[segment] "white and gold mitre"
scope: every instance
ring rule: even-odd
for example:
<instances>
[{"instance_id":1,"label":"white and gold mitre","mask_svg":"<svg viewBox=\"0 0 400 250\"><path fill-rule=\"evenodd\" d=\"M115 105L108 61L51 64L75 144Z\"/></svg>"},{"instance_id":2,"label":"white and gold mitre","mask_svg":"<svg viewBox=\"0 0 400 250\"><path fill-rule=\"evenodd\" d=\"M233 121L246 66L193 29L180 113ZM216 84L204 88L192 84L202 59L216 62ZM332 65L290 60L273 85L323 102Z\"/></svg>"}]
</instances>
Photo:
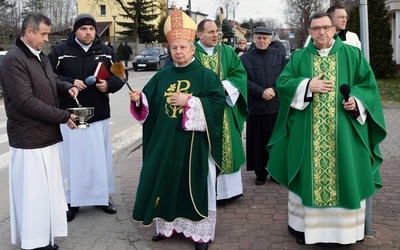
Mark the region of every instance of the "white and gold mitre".
<instances>
[{"instance_id":1,"label":"white and gold mitre","mask_svg":"<svg viewBox=\"0 0 400 250\"><path fill-rule=\"evenodd\" d=\"M185 13L181 10L177 9L174 9L167 18L164 27L164 33L169 44L173 41L178 39L182 39L194 42L196 35L197 24Z\"/></svg>"}]
</instances>

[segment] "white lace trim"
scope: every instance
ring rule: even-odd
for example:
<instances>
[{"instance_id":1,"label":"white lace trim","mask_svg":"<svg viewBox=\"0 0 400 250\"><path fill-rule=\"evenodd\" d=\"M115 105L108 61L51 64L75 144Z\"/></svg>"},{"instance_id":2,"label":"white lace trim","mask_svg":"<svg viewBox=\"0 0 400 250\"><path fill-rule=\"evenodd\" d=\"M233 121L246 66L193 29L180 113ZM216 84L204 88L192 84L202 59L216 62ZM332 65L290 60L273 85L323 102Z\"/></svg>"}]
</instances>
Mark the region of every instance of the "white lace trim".
<instances>
[{"instance_id":1,"label":"white lace trim","mask_svg":"<svg viewBox=\"0 0 400 250\"><path fill-rule=\"evenodd\" d=\"M208 210L208 218L200 221L193 221L183 218L178 218L172 222L168 222L164 220L159 218L155 220L156 222L156 227L157 233L161 234L167 237L169 237L176 232L177 233L183 233L185 237L190 238L195 242L208 242L214 240L216 221L216 210Z\"/></svg>"},{"instance_id":2,"label":"white lace trim","mask_svg":"<svg viewBox=\"0 0 400 250\"><path fill-rule=\"evenodd\" d=\"M185 110L185 114L186 118L185 120L184 129L188 131L199 131L203 132L206 131L206 125L202 107L200 99L197 97L192 97L188 99L188 104L187 104L189 108Z\"/></svg>"}]
</instances>

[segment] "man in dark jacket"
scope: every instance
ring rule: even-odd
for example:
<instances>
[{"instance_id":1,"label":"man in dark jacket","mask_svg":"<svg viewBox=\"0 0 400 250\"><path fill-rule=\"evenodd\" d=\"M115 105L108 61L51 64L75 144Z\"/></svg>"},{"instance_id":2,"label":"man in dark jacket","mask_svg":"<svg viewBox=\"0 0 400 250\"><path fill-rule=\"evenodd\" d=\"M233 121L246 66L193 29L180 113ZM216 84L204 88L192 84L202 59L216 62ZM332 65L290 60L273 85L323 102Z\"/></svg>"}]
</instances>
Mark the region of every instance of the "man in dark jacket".
<instances>
[{"instance_id":1,"label":"man in dark jacket","mask_svg":"<svg viewBox=\"0 0 400 250\"><path fill-rule=\"evenodd\" d=\"M254 32L255 44L255 48L241 56L241 61L247 72L248 101L249 115L247 119L246 137L247 171L254 170L256 175L255 185L260 185L264 184L268 175L266 168L269 157L266 147L273 130L279 108L279 101L277 96L275 83L277 78L283 69L286 61L285 55L278 50L269 47L272 39L272 31L265 27L261 26L256 28Z\"/></svg>"},{"instance_id":2,"label":"man in dark jacket","mask_svg":"<svg viewBox=\"0 0 400 250\"><path fill-rule=\"evenodd\" d=\"M124 83L119 77L113 75L106 79L97 79L96 84L84 79L93 75L100 62L104 64L108 71L114 62L119 61L118 57L112 49L101 43L100 39L96 35L96 22L90 14L79 14L75 20L74 25L74 31L65 42L56 47L49 55L54 71L58 74L60 79L70 82L81 91L79 101L83 107L94 107L94 116L88 120L90 127L82 129L70 131L61 125L61 130L65 139L63 144L64 154L70 180L70 191L66 192L66 198L70 208L67 214L68 222L73 219L80 206L100 206L104 212L111 214L116 213L116 209L109 200L109 195L114 192L113 168L111 142L109 124L110 113L109 94L120 90ZM77 107L76 103L70 98L61 98L61 108Z\"/></svg>"},{"instance_id":3,"label":"man in dark jacket","mask_svg":"<svg viewBox=\"0 0 400 250\"><path fill-rule=\"evenodd\" d=\"M41 51L48 40L51 22L49 18L39 13L31 13L23 20L21 31L21 37L16 40L16 44L9 50L2 62L0 77L3 86L5 108L7 116L7 130L10 148L9 176L11 241L15 245L20 238L22 249L59 249L54 243L54 237L67 237L67 222L65 216L67 205L64 194L60 157L60 143L62 139L59 124L65 122L70 129L78 128L73 121L76 117L67 111L58 108L58 93L66 93L69 99L78 94L79 90L69 83L58 80L55 75L48 59Z\"/></svg>"},{"instance_id":4,"label":"man in dark jacket","mask_svg":"<svg viewBox=\"0 0 400 250\"><path fill-rule=\"evenodd\" d=\"M128 63L131 55L132 55L132 50L131 46L129 46L128 42L125 42L125 44L122 49L122 54L124 58L125 62L125 67L128 67Z\"/></svg>"},{"instance_id":5,"label":"man in dark jacket","mask_svg":"<svg viewBox=\"0 0 400 250\"><path fill-rule=\"evenodd\" d=\"M279 50L280 51L286 56L286 50L284 46L280 41L279 37L276 32L273 32L271 42L269 46L270 48L274 48ZM255 29L258 27L266 27L266 23L264 22L258 22L253 25L253 34L255 34ZM249 50L248 48L247 52L253 50L255 47L255 42L253 41L250 45ZM253 39L254 41L254 38Z\"/></svg>"}]
</instances>

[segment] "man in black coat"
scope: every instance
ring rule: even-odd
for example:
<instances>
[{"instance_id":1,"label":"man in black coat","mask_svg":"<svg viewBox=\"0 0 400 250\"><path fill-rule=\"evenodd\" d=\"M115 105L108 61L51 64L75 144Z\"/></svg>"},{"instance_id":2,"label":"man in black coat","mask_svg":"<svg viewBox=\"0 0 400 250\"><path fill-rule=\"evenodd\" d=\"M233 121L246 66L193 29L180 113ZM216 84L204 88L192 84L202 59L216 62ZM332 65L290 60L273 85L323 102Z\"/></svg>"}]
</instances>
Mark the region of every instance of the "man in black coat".
<instances>
[{"instance_id":1,"label":"man in black coat","mask_svg":"<svg viewBox=\"0 0 400 250\"><path fill-rule=\"evenodd\" d=\"M276 90L276 80L286 64L285 54L278 50L270 47L272 39L272 31L266 27L260 26L255 29L254 34L255 48L240 57L241 61L247 72L248 79L247 83L248 95L248 103L249 115L247 119L246 138L246 148L247 168L248 172L254 170L256 175L255 185L260 185L264 184L268 175L266 168L269 157L266 147L273 130L279 109L279 102Z\"/></svg>"},{"instance_id":2,"label":"man in black coat","mask_svg":"<svg viewBox=\"0 0 400 250\"><path fill-rule=\"evenodd\" d=\"M70 131L61 126L62 135L65 139L63 143L64 155L71 189L65 193L69 208L67 215L68 222L73 219L80 206L97 206L102 208L104 212L111 214L116 213L116 209L109 200L109 195L114 192L114 185L111 140L109 125L110 112L109 95L121 89L124 83L119 77L112 75L105 79L97 78L95 83L85 79L93 75L100 63L106 67L106 71L110 71L111 65L115 62L120 61L113 49L103 44L96 34L96 20L89 14L84 13L77 16L74 23L74 31L65 42L53 49L49 56L54 71L60 79L71 83L80 90L79 101L83 107L94 107L94 115L88 121L91 127ZM60 108L76 108L77 104L70 98L60 98Z\"/></svg>"},{"instance_id":3,"label":"man in black coat","mask_svg":"<svg viewBox=\"0 0 400 250\"><path fill-rule=\"evenodd\" d=\"M283 44L280 42L279 37L275 32L272 32L272 37L271 42L269 46L270 48L274 48L279 50L280 51L286 56L286 50ZM265 22L258 22L253 25L253 34L255 34L255 29L258 27L266 27L266 26ZM249 51L255 48L255 44L256 43L252 42L248 50ZM254 41L254 38L253 39Z\"/></svg>"},{"instance_id":4,"label":"man in black coat","mask_svg":"<svg viewBox=\"0 0 400 250\"><path fill-rule=\"evenodd\" d=\"M125 44L122 49L122 54L124 58L125 62L125 67L128 67L128 63L131 55L132 55L132 50L131 46L127 43L129 42L125 42Z\"/></svg>"}]
</instances>

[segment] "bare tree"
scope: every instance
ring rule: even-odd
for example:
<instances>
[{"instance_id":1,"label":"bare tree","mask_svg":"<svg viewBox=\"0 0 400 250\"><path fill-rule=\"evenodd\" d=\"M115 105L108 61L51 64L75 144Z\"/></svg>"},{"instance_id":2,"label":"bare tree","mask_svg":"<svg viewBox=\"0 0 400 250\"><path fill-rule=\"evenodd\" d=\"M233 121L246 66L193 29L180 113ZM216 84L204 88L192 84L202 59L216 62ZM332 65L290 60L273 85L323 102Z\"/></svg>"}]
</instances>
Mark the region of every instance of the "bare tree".
<instances>
[{"instance_id":1,"label":"bare tree","mask_svg":"<svg viewBox=\"0 0 400 250\"><path fill-rule=\"evenodd\" d=\"M276 18L266 17L261 20L265 22L267 27L273 30L279 29L283 26L281 22L279 22Z\"/></svg>"},{"instance_id":2,"label":"bare tree","mask_svg":"<svg viewBox=\"0 0 400 250\"><path fill-rule=\"evenodd\" d=\"M234 9L235 9L239 2L239 0L221 0L221 5L224 7L225 11L225 19L228 20L229 20L229 14L232 13L233 13Z\"/></svg>"},{"instance_id":3,"label":"bare tree","mask_svg":"<svg viewBox=\"0 0 400 250\"><path fill-rule=\"evenodd\" d=\"M9 2L4 0L0 0L0 36L5 37L12 37L14 32L13 30L14 26L13 25L12 18L14 13L12 12L14 5L12 2Z\"/></svg>"},{"instance_id":4,"label":"bare tree","mask_svg":"<svg viewBox=\"0 0 400 250\"><path fill-rule=\"evenodd\" d=\"M314 13L320 11L325 11L329 5L329 1L325 0L286 0L285 15L286 13L286 23L297 30L298 30L297 38L298 46L301 47L300 44L304 44L305 40L308 35L307 29L310 21L310 16Z\"/></svg>"},{"instance_id":5,"label":"bare tree","mask_svg":"<svg viewBox=\"0 0 400 250\"><path fill-rule=\"evenodd\" d=\"M22 20L27 13L32 12L39 12L47 16L51 19L52 23L52 31L58 31L68 29L72 24L72 19L76 16L77 12L77 4L76 0L8 0L9 3L13 5L13 10L10 10L12 14L9 21L16 25L16 27L19 27Z\"/></svg>"},{"instance_id":6,"label":"bare tree","mask_svg":"<svg viewBox=\"0 0 400 250\"><path fill-rule=\"evenodd\" d=\"M72 0L45 0L43 4L44 6L44 12L52 21L52 26L54 31L60 31L69 29L73 22L73 20L77 13L76 5L76 1Z\"/></svg>"}]
</instances>

